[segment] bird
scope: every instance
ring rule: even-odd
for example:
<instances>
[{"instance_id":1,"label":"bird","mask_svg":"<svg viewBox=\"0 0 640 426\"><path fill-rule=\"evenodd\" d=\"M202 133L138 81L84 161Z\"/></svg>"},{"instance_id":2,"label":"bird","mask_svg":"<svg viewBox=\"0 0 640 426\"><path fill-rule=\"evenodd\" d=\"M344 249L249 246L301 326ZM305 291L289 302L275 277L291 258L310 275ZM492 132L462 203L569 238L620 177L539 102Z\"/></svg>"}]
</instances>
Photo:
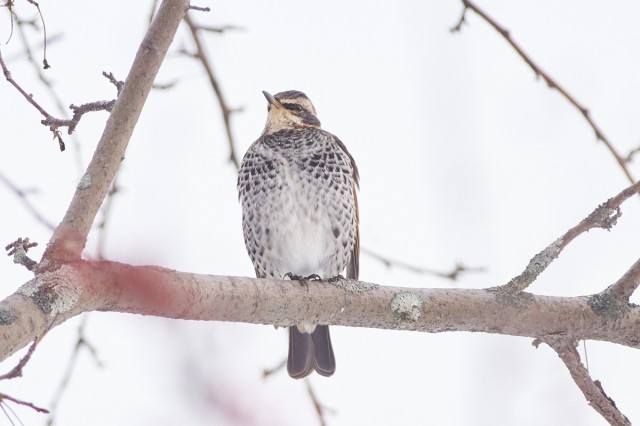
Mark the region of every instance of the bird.
<instances>
[{"instance_id":1,"label":"bird","mask_svg":"<svg viewBox=\"0 0 640 426\"><path fill-rule=\"evenodd\" d=\"M357 195L359 187L359 173L354 159L340 139L322 128L313 104L304 93L296 90L289 90L272 95L262 91L268 103L266 124L260 136L247 150L238 172L237 189L242 212L242 223L245 245L258 278L285 279L301 279L308 285L314 279L334 279L346 272L346 278L358 280L359 271L359 217ZM332 376L337 368L328 325L298 324L289 328L289 342L287 366L288 375L296 379L304 378L314 371L325 377Z\"/></svg>"}]
</instances>

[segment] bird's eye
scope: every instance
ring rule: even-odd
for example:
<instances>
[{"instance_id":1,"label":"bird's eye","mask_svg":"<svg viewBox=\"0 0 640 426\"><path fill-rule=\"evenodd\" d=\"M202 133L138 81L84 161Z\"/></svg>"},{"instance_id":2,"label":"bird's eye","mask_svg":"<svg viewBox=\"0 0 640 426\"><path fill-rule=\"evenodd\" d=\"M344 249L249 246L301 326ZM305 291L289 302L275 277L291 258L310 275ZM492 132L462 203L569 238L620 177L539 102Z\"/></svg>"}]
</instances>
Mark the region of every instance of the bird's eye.
<instances>
[{"instance_id":1,"label":"bird's eye","mask_svg":"<svg viewBox=\"0 0 640 426\"><path fill-rule=\"evenodd\" d=\"M283 104L286 109L297 112L301 112L303 109L300 105L296 104L292 104L286 103L288 104Z\"/></svg>"}]
</instances>

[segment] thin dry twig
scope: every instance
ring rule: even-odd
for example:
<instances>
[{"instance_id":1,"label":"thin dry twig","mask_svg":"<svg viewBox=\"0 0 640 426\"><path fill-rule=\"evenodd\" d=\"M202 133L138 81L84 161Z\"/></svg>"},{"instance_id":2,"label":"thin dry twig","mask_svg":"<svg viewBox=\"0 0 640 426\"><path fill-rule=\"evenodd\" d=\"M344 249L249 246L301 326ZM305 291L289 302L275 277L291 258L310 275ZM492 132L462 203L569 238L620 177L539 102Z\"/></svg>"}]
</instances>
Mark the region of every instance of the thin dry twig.
<instances>
[{"instance_id":1,"label":"thin dry twig","mask_svg":"<svg viewBox=\"0 0 640 426\"><path fill-rule=\"evenodd\" d=\"M13 262L25 266L29 271L33 271L37 267L38 263L28 257L27 253L29 249L37 246L39 244L36 242L30 242L28 238L23 239L19 237L17 240L9 244L5 248L8 256L13 256ZM0 381L2 378L0 376Z\"/></svg>"},{"instance_id":2,"label":"thin dry twig","mask_svg":"<svg viewBox=\"0 0 640 426\"><path fill-rule=\"evenodd\" d=\"M593 119L588 109L581 104L561 86L535 63L511 37L508 30L503 27L470 0L461 0L464 7L460 18L457 24L451 28L451 32L459 32L466 21L466 14L467 10L472 10L500 34L524 61L530 68L538 78L542 78L550 89L554 89L571 104L574 108L578 110L587 122L593 131L597 140L602 141L613 156L630 183L634 183L636 181L629 170L624 157L617 151L613 145Z\"/></svg>"},{"instance_id":3,"label":"thin dry twig","mask_svg":"<svg viewBox=\"0 0 640 426\"><path fill-rule=\"evenodd\" d=\"M22 376L23 370L33 354L37 346L49 329L46 329L40 336L36 338L29 348L27 352L19 361L16 366L7 373L3 375L0 375L0 380L8 380L20 377ZM3 393L0 393L0 404L2 404L6 401L10 401L20 405L26 406L42 413L48 413L48 410L37 406L32 403L20 400Z\"/></svg>"},{"instance_id":4,"label":"thin dry twig","mask_svg":"<svg viewBox=\"0 0 640 426\"><path fill-rule=\"evenodd\" d=\"M235 143L233 134L231 129L230 118L233 112L238 111L229 108L213 70L210 62L207 57L203 42L198 32L199 28L192 20L187 13L184 19L191 33L196 48L196 52L193 56L201 62L208 77L211 85L217 98L222 112L229 148L229 159L237 170L240 164L235 148Z\"/></svg>"},{"instance_id":5,"label":"thin dry twig","mask_svg":"<svg viewBox=\"0 0 640 426\"><path fill-rule=\"evenodd\" d=\"M58 388L50 405L49 416L47 420L47 425L52 426L55 422L55 416L62 397L66 391L78 360L80 352L83 348L89 351L98 367L102 368L104 363L99 359L95 347L86 339L84 331L87 323L89 314L85 314L78 329L78 336L72 353Z\"/></svg>"},{"instance_id":6,"label":"thin dry twig","mask_svg":"<svg viewBox=\"0 0 640 426\"><path fill-rule=\"evenodd\" d=\"M287 362L286 358L283 361L276 366L270 369L264 369L263 372L263 378L267 378L273 374L283 369Z\"/></svg>"},{"instance_id":7,"label":"thin dry twig","mask_svg":"<svg viewBox=\"0 0 640 426\"><path fill-rule=\"evenodd\" d=\"M50 412L48 410L37 406L32 403L17 399L6 394L2 393L0 393L0 404L7 400L15 403L21 405L31 408L36 411L39 412L46 414Z\"/></svg>"},{"instance_id":8,"label":"thin dry twig","mask_svg":"<svg viewBox=\"0 0 640 426\"><path fill-rule=\"evenodd\" d=\"M516 293L525 290L559 255L566 246L574 239L583 233L595 228L599 228L610 230L616 223L618 218L621 216L620 205L625 201L634 195L640 192L640 181L626 188L620 193L599 206L589 215L577 225L567 231L564 235L553 242L542 251L534 256L521 274L513 278L506 284L498 288L511 293Z\"/></svg>"},{"instance_id":9,"label":"thin dry twig","mask_svg":"<svg viewBox=\"0 0 640 426\"><path fill-rule=\"evenodd\" d=\"M576 349L576 342L567 343L555 342L546 342L551 348L555 350L562 361L563 361L576 384L583 393L588 403L612 425L621 426L630 426L631 422L618 408L614 400L606 394L600 382L591 378L588 371L581 362L580 357Z\"/></svg>"},{"instance_id":10,"label":"thin dry twig","mask_svg":"<svg viewBox=\"0 0 640 426\"><path fill-rule=\"evenodd\" d=\"M6 80L18 90L20 94L46 118L44 119L52 119L55 117L52 116L34 100L33 96L29 94L12 78L11 73L5 63L2 57L1 50L0 53L0 67L1 67ZM65 150L65 145L58 130L50 127L55 139L58 141L60 150L63 151Z\"/></svg>"},{"instance_id":11,"label":"thin dry twig","mask_svg":"<svg viewBox=\"0 0 640 426\"><path fill-rule=\"evenodd\" d=\"M320 426L326 426L327 422L326 423L325 413L330 410L323 406L320 402L314 390L308 377L304 379L307 392L311 400L315 410L318 417L319 422Z\"/></svg>"},{"instance_id":12,"label":"thin dry twig","mask_svg":"<svg viewBox=\"0 0 640 426\"><path fill-rule=\"evenodd\" d=\"M423 274L430 275L455 281L464 273L473 272L483 272L487 270L482 267L468 267L460 263L456 264L451 271L440 271L424 267L413 265L399 260L395 260L363 247L361 248L361 252L384 264L385 266L390 268L395 267L407 270L419 274Z\"/></svg>"},{"instance_id":13,"label":"thin dry twig","mask_svg":"<svg viewBox=\"0 0 640 426\"><path fill-rule=\"evenodd\" d=\"M640 153L640 147L638 147L636 148L631 150L625 158L625 163L631 163L636 154Z\"/></svg>"},{"instance_id":14,"label":"thin dry twig","mask_svg":"<svg viewBox=\"0 0 640 426\"><path fill-rule=\"evenodd\" d=\"M210 26L205 26L199 25L197 29L208 32L221 33L223 33L229 31L244 31L245 29L244 27L233 25Z\"/></svg>"},{"instance_id":15,"label":"thin dry twig","mask_svg":"<svg viewBox=\"0 0 640 426\"><path fill-rule=\"evenodd\" d=\"M65 144L63 140L59 129L62 127L68 127L68 134L72 134L79 122L81 118L85 113L93 111L106 111L111 112L116 100L106 101L97 101L77 106L71 104L69 108L73 111L73 117L70 119L62 119L54 117L50 114L34 100L33 96L29 94L12 78L11 73L5 63L0 52L0 65L7 81L15 87L23 96L31 104L45 117L40 123L49 127L58 143L61 151L65 151Z\"/></svg>"},{"instance_id":16,"label":"thin dry twig","mask_svg":"<svg viewBox=\"0 0 640 426\"><path fill-rule=\"evenodd\" d=\"M190 10L194 10L204 12L210 12L211 9L208 7L204 7L192 5L190 5L189 8Z\"/></svg>"},{"instance_id":17,"label":"thin dry twig","mask_svg":"<svg viewBox=\"0 0 640 426\"><path fill-rule=\"evenodd\" d=\"M23 205L31 214L35 219L50 230L52 230L56 227L42 215L29 200L27 196L28 194L23 190L22 190L9 179L0 172L0 181L10 190L17 196Z\"/></svg>"}]
</instances>

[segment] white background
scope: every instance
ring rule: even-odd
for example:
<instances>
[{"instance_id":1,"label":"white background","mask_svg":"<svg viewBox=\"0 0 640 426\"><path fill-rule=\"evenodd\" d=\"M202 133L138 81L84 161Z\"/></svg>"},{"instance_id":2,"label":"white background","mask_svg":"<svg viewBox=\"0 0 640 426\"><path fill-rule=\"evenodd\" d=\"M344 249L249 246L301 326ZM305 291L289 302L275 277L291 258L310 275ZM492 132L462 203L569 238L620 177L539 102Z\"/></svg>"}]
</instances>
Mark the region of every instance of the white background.
<instances>
[{"instance_id":1,"label":"white background","mask_svg":"<svg viewBox=\"0 0 640 426\"><path fill-rule=\"evenodd\" d=\"M628 184L618 166L578 112L540 80L493 29L470 12L461 35L449 33L463 9L460 2L218 1L211 5L212 13L190 12L203 25L234 24L244 31L204 35L209 55L230 106L244 108L231 119L240 154L260 135L267 114L262 91L302 90L313 100L324 128L341 137L357 161L361 177L360 206L362 247L414 264L448 271L457 262L488 268L454 282L387 267L363 254L360 279L382 284L415 287L486 287L504 283L523 269L531 257ZM92 313L85 332L105 366L99 369L86 351L82 352L56 418L57 425L309 425L318 424L303 382L291 380L283 371L263 381L262 370L279 364L286 355L286 332L267 326L179 321L120 314ZM543 344L535 350L531 339L468 333L428 334L334 327L332 333L339 369L333 378L311 377L330 425L444 424L449 425L602 425L605 421L591 409L554 352ZM251 276L254 272L244 248L233 166L227 161L228 149L219 108L198 62L175 53L182 47L191 48L189 32L182 26L157 82L178 81L174 89L152 92L130 144L119 178L121 191L114 200L106 248L108 259L137 264L154 264L189 272ZM627 0L612 4L593 1L483 1L480 6L506 27L533 59L590 110L597 123L623 155L640 144L640 50L639 3ZM48 47L49 77L66 105L113 98L115 90L100 74L107 70L124 80L147 25L150 2L40 1L50 36L61 36ZM29 198L51 222L58 224L100 136L107 113L93 113L81 119L76 139L66 136L67 150L61 154L39 115L7 82L0 81L0 171L25 189L38 189ZM636 198L623 205L623 216L613 231L594 230L574 241L529 290L537 294L571 296L596 294L618 278L640 256L640 206ZM78 317L49 332L24 371L24 377L0 384L0 391L48 408L66 366L77 335ZM589 370L632 421L640 421L638 351L607 343L587 342ZM33 254L38 259L51 233L24 209L15 195L0 185L0 242L3 246L22 235L42 243ZM8 44L0 46L15 79L55 116L59 113L22 52L16 32ZM11 294L31 276L7 257L0 259L1 297ZM45 425L46 416L11 405L26 425ZM9 13L0 9L0 41L10 35ZM17 0L15 10L24 20L35 16L32 6ZM16 363L23 351L0 365L3 373ZM96 254L94 231L84 256ZM30 30L28 36L35 46L42 36ZM639 159L630 168L640 177Z\"/></svg>"}]
</instances>

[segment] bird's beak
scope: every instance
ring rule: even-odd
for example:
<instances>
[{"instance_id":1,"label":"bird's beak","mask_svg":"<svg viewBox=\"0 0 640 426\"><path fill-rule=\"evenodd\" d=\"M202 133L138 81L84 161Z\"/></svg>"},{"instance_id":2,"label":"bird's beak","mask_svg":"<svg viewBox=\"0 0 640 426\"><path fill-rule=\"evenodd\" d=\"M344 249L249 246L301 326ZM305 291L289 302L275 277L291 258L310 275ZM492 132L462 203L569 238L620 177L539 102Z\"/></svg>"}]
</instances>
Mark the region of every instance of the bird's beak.
<instances>
[{"instance_id":1,"label":"bird's beak","mask_svg":"<svg viewBox=\"0 0 640 426\"><path fill-rule=\"evenodd\" d=\"M277 107L283 107L281 103L272 95L269 93L265 91L262 91L263 94L269 103L269 104L274 106Z\"/></svg>"}]
</instances>

